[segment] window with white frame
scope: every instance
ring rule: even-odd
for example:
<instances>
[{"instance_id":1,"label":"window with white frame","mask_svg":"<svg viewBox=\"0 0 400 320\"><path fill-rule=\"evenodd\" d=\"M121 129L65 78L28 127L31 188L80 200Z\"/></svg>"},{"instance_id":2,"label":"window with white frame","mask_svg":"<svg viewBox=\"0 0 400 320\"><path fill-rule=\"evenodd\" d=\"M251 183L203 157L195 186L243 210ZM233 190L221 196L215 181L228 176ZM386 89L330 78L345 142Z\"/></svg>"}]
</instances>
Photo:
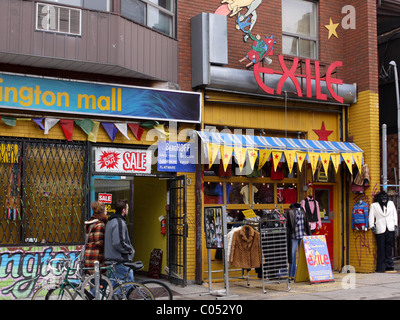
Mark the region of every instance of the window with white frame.
<instances>
[{"instance_id":1,"label":"window with white frame","mask_svg":"<svg viewBox=\"0 0 400 320\"><path fill-rule=\"evenodd\" d=\"M318 26L318 22L317 3L312 1L302 0L282 0L282 54L314 59L318 59L318 36L317 32Z\"/></svg>"},{"instance_id":2,"label":"window with white frame","mask_svg":"<svg viewBox=\"0 0 400 320\"><path fill-rule=\"evenodd\" d=\"M174 36L175 9L174 4L174 0L121 0L121 15L131 20L149 27L170 36Z\"/></svg>"},{"instance_id":3,"label":"window with white frame","mask_svg":"<svg viewBox=\"0 0 400 320\"><path fill-rule=\"evenodd\" d=\"M58 4L61 4L71 6L75 6L93 10L104 11L110 11L110 0L47 0L47 2L54 2Z\"/></svg>"}]
</instances>

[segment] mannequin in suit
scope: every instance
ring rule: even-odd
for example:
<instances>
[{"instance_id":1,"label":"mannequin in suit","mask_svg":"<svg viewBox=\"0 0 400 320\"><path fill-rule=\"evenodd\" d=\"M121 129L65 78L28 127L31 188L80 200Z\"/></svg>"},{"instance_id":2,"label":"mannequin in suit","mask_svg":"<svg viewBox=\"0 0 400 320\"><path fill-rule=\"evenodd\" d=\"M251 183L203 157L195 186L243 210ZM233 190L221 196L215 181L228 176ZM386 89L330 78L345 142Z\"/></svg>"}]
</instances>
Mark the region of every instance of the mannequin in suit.
<instances>
[{"instance_id":1,"label":"mannequin in suit","mask_svg":"<svg viewBox=\"0 0 400 320\"><path fill-rule=\"evenodd\" d=\"M397 211L393 202L389 200L388 194L383 190L374 197L374 203L371 204L369 215L369 225L371 229L376 236L377 250L377 261L376 272L394 272L393 256L392 258L394 237L397 232L398 219L397 216Z\"/></svg>"}]
</instances>

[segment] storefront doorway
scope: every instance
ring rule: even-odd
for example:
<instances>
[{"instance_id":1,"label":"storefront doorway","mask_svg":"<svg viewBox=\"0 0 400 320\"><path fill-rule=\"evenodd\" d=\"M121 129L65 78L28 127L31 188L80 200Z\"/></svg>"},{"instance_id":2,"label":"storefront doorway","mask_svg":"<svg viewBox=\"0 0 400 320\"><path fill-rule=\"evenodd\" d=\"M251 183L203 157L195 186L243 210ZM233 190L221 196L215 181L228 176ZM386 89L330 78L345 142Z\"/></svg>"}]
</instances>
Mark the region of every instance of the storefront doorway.
<instances>
[{"instance_id":1,"label":"storefront doorway","mask_svg":"<svg viewBox=\"0 0 400 320\"><path fill-rule=\"evenodd\" d=\"M186 239L187 235L186 212L186 187L182 178L145 176L94 175L91 182L91 201L102 201L106 203L108 214L115 213L115 204L118 199L128 199L130 209L126 220L132 243L135 249L134 261L143 261L145 274L149 271L151 254L154 249L161 249L162 255L160 270L161 276L168 277L171 282L186 283ZM164 217L168 227L162 230L162 221Z\"/></svg>"},{"instance_id":2,"label":"storefront doorway","mask_svg":"<svg viewBox=\"0 0 400 320\"><path fill-rule=\"evenodd\" d=\"M322 229L318 229L313 235L325 235L327 243L328 250L331 261L331 265L334 266L333 244L334 240L334 225L333 193L333 185L314 185L314 199L318 202L319 206L322 225Z\"/></svg>"}]
</instances>

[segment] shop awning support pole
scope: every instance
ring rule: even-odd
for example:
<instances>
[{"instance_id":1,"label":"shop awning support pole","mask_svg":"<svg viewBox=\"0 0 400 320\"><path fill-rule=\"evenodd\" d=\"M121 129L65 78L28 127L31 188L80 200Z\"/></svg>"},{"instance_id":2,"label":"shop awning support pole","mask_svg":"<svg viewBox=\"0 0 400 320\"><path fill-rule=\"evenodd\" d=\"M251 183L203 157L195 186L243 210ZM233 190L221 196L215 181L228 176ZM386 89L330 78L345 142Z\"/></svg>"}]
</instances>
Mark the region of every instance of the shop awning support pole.
<instances>
[{"instance_id":1,"label":"shop awning support pole","mask_svg":"<svg viewBox=\"0 0 400 320\"><path fill-rule=\"evenodd\" d=\"M387 192L387 126L388 125L384 124L382 126L382 160L383 186L383 190Z\"/></svg>"}]
</instances>

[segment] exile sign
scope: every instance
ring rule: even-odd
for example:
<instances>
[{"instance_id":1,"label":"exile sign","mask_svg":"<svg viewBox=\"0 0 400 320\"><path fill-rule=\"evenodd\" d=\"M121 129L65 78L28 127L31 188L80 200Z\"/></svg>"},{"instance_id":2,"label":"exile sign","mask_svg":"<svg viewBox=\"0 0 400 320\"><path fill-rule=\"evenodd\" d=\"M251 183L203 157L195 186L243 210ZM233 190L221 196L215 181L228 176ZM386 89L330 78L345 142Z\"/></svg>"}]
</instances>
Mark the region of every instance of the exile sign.
<instances>
[{"instance_id":1,"label":"exile sign","mask_svg":"<svg viewBox=\"0 0 400 320\"><path fill-rule=\"evenodd\" d=\"M338 96L333 89L332 84L343 85L343 80L336 78L332 78L332 75L335 69L342 66L342 61L337 61L331 64L327 69L325 78L321 78L319 61L314 61L315 76L311 74L311 59L305 59L306 67L306 71L305 75L295 74L299 63L299 58L295 57L292 65L289 69L285 63L283 56L279 55L278 57L282 72L271 69L266 67L262 67L260 63L255 64L253 71L257 84L268 94L276 94L280 95L282 92L282 88L287 79L290 79L293 83L296 89L296 93L298 97L303 97L303 93L299 81L296 77L305 78L306 80L306 98L312 98L312 91L311 80L315 79L315 97L319 100L327 100L327 95L321 92L321 81L325 80L327 89L333 98L340 103L343 103L343 97ZM260 73L271 74L282 74L277 86L276 91L272 88L268 87L263 81L261 77Z\"/></svg>"}]
</instances>

